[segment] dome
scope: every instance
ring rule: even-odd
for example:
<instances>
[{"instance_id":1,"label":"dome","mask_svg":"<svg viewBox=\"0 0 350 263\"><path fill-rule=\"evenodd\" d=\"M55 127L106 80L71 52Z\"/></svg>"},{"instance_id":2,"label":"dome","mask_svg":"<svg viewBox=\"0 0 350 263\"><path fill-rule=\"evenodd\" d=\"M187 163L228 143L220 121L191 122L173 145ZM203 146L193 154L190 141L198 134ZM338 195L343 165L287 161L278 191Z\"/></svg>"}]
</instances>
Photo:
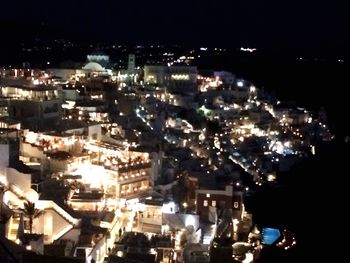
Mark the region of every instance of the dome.
<instances>
[{"instance_id":1,"label":"dome","mask_svg":"<svg viewBox=\"0 0 350 263\"><path fill-rule=\"evenodd\" d=\"M105 68L100 65L99 63L94 62L90 62L86 64L83 68L84 70L95 71L105 71Z\"/></svg>"}]
</instances>

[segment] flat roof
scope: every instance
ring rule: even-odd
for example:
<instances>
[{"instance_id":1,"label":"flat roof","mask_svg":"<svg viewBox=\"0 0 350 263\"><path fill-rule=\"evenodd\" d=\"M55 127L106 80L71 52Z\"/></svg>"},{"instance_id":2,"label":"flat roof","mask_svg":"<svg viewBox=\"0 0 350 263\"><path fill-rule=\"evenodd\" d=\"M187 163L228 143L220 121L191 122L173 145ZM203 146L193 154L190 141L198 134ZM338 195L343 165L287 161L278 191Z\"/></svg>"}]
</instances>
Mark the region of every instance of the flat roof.
<instances>
[{"instance_id":1,"label":"flat roof","mask_svg":"<svg viewBox=\"0 0 350 263\"><path fill-rule=\"evenodd\" d=\"M57 87L45 85L28 86L22 85L0 85L4 88L16 88L25 90L42 91L53 90L57 90Z\"/></svg>"},{"instance_id":2,"label":"flat roof","mask_svg":"<svg viewBox=\"0 0 350 263\"><path fill-rule=\"evenodd\" d=\"M4 116L2 117L0 117L0 122L6 123L10 125L14 124L18 124L22 122L9 118L11 117Z\"/></svg>"}]
</instances>

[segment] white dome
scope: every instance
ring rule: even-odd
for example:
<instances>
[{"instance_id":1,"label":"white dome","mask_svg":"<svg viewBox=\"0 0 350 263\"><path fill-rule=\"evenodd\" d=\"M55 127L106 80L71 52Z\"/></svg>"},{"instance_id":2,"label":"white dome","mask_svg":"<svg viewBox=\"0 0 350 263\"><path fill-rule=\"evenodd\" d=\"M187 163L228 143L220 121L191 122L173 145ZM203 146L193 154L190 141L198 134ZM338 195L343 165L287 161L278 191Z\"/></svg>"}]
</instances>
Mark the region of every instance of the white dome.
<instances>
[{"instance_id":1,"label":"white dome","mask_svg":"<svg viewBox=\"0 0 350 263\"><path fill-rule=\"evenodd\" d=\"M83 67L84 70L95 71L105 71L105 68L103 67L99 64L95 62L90 62Z\"/></svg>"}]
</instances>

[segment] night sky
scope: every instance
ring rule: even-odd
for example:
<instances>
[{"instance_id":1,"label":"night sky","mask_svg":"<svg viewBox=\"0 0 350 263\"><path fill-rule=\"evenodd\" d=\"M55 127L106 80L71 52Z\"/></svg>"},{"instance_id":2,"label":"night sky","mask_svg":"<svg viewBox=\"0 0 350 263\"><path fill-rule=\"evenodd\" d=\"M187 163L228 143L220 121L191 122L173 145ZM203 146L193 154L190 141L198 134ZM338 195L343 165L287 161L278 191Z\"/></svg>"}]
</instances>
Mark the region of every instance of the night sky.
<instances>
[{"instance_id":1,"label":"night sky","mask_svg":"<svg viewBox=\"0 0 350 263\"><path fill-rule=\"evenodd\" d=\"M340 0L323 2L312 0L277 1L245 0L178 0L174 1L156 0L145 1L133 0L124 1L108 0L93 1L89 0L80 1L66 0L47 1L41 0L31 1L18 0L1 2L0 22L9 31L9 24L15 23L17 27L32 27L45 26L46 30L52 30L52 34L61 34L91 41L113 41L127 43L159 43L230 46L228 45L245 45L261 47L281 47L329 50L333 49L344 50L349 43L349 35L346 29L347 21L347 8L345 2ZM14 38L21 38L17 34Z\"/></svg>"}]
</instances>

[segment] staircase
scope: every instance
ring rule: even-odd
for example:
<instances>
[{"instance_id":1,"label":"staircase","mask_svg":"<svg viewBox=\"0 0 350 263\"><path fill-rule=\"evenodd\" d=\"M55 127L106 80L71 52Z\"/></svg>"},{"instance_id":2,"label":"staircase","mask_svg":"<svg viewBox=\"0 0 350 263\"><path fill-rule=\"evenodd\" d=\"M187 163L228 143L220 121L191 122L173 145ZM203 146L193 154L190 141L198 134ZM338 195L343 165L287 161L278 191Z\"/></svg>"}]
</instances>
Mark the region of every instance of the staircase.
<instances>
[{"instance_id":1,"label":"staircase","mask_svg":"<svg viewBox=\"0 0 350 263\"><path fill-rule=\"evenodd\" d=\"M14 242L16 242L17 238L17 235L19 227L20 219L20 215L18 214L14 214L11 218L9 226L8 237L8 239Z\"/></svg>"},{"instance_id":2,"label":"staircase","mask_svg":"<svg viewBox=\"0 0 350 263\"><path fill-rule=\"evenodd\" d=\"M216 229L216 225L212 224L203 224L201 227L202 231L201 240L202 238L201 243L205 245L210 245L215 235Z\"/></svg>"},{"instance_id":3,"label":"staircase","mask_svg":"<svg viewBox=\"0 0 350 263\"><path fill-rule=\"evenodd\" d=\"M206 232L203 236L203 244L208 245L211 243L212 239L212 238L211 234L207 233Z\"/></svg>"},{"instance_id":4,"label":"staircase","mask_svg":"<svg viewBox=\"0 0 350 263\"><path fill-rule=\"evenodd\" d=\"M73 225L73 226L78 224L79 223L79 219L75 218L72 216L60 206L55 203L54 201L48 200L38 200L36 203L37 208L43 210L52 208L50 209L52 209L56 212L63 218Z\"/></svg>"}]
</instances>

